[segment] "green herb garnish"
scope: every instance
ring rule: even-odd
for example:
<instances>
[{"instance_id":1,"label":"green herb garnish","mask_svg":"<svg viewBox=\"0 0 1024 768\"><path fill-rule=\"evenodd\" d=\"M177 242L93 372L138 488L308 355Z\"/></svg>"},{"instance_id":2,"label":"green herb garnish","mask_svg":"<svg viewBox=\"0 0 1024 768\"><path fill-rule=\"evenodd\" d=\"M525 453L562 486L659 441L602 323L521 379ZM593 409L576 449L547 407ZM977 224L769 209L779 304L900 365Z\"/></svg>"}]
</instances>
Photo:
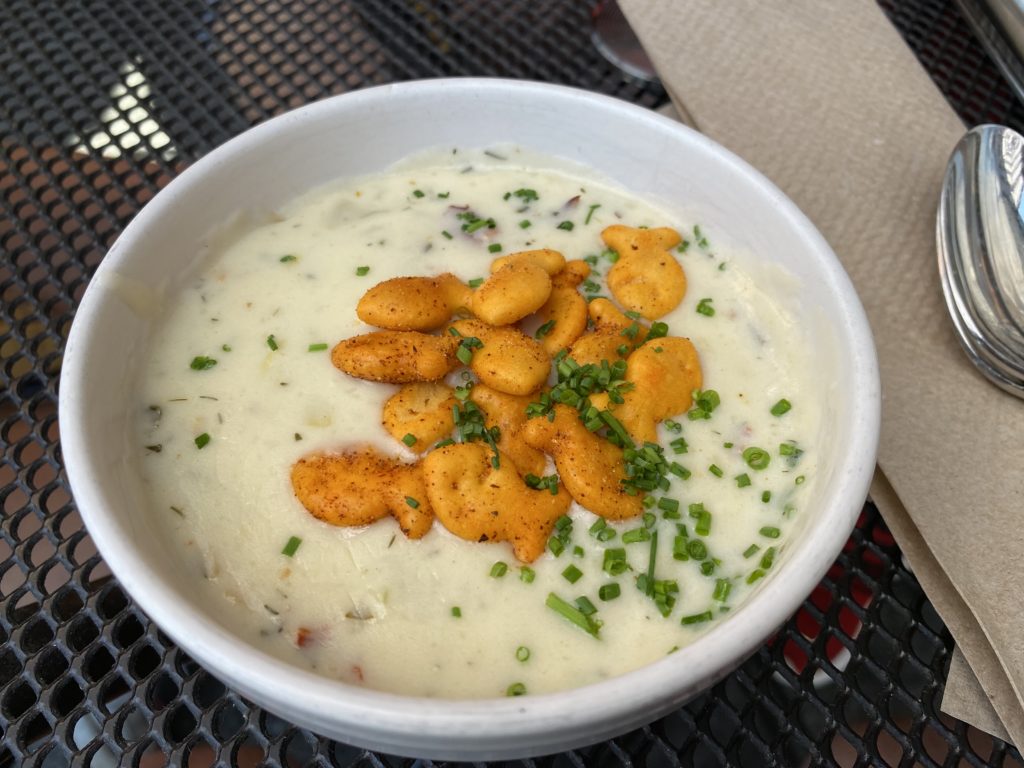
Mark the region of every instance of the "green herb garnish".
<instances>
[{"instance_id":1,"label":"green herb garnish","mask_svg":"<svg viewBox=\"0 0 1024 768\"><path fill-rule=\"evenodd\" d=\"M302 539L296 536L291 536L280 553L288 557L293 557L302 542Z\"/></svg>"},{"instance_id":2,"label":"green herb garnish","mask_svg":"<svg viewBox=\"0 0 1024 768\"><path fill-rule=\"evenodd\" d=\"M742 456L744 460L751 468L759 471L764 469L770 464L770 454L764 449L754 446L750 446L743 451Z\"/></svg>"},{"instance_id":3,"label":"green herb garnish","mask_svg":"<svg viewBox=\"0 0 1024 768\"><path fill-rule=\"evenodd\" d=\"M602 622L592 616L587 616L576 607L564 600L554 593L549 593L545 605L595 638L599 637L599 632Z\"/></svg>"},{"instance_id":4,"label":"green herb garnish","mask_svg":"<svg viewBox=\"0 0 1024 768\"><path fill-rule=\"evenodd\" d=\"M713 298L702 298L698 303L696 310L697 313L708 317L711 317L715 315L715 308L712 306Z\"/></svg>"},{"instance_id":5,"label":"green herb garnish","mask_svg":"<svg viewBox=\"0 0 1024 768\"><path fill-rule=\"evenodd\" d=\"M217 360L213 358L204 355L193 357L190 364L190 368L197 371L208 370L217 365Z\"/></svg>"}]
</instances>

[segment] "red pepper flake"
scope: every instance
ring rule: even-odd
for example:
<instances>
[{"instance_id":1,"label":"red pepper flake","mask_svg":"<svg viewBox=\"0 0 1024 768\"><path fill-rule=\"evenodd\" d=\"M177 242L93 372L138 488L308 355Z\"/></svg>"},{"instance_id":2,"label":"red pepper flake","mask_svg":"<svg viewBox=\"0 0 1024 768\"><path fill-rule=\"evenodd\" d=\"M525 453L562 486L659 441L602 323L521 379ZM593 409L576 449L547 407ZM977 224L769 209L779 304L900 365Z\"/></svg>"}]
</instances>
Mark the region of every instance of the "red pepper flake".
<instances>
[{"instance_id":1,"label":"red pepper flake","mask_svg":"<svg viewBox=\"0 0 1024 768\"><path fill-rule=\"evenodd\" d=\"M359 665L352 665L351 669L352 673L356 679L360 683L364 683L364 676L363 671Z\"/></svg>"},{"instance_id":2,"label":"red pepper flake","mask_svg":"<svg viewBox=\"0 0 1024 768\"><path fill-rule=\"evenodd\" d=\"M300 649L309 645L313 642L313 631L305 627L299 627L296 634L296 644Z\"/></svg>"}]
</instances>

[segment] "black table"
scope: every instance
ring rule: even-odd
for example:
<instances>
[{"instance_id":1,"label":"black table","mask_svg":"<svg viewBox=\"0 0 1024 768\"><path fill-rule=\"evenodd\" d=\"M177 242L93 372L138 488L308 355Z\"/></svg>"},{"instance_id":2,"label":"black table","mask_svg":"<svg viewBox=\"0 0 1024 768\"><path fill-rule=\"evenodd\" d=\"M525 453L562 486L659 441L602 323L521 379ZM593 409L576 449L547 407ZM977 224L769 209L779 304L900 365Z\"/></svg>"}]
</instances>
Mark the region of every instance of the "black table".
<instances>
[{"instance_id":1,"label":"black table","mask_svg":"<svg viewBox=\"0 0 1024 768\"><path fill-rule=\"evenodd\" d=\"M3 143L0 285L0 636L0 766L211 765L421 765L318 738L249 704L192 661L147 619L112 578L81 525L62 470L56 404L62 350L78 300L105 251L140 207L191 161L255 123L305 102L372 84L435 76L490 75L558 82L603 92L650 107L665 102L664 91L625 76L603 60L589 41L589 0L538 2L431 0L5 0L0 6L0 139ZM776 636L726 680L667 718L608 742L525 765L840 765L1021 766L1020 752L937 711L953 643L873 506L868 504L844 551L801 609ZM965 122L1024 124L1024 110L983 51L952 0L879 0Z\"/></svg>"}]
</instances>

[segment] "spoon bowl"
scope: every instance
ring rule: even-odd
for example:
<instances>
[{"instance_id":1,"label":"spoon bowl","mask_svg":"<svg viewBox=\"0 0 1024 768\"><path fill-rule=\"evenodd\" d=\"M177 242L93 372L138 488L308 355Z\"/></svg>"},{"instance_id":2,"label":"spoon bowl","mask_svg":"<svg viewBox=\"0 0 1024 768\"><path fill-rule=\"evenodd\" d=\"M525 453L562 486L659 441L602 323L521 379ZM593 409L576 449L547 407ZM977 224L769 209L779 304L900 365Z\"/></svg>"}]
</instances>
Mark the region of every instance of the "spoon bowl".
<instances>
[{"instance_id":1,"label":"spoon bowl","mask_svg":"<svg viewBox=\"0 0 1024 768\"><path fill-rule=\"evenodd\" d=\"M1024 398L1024 212L1024 137L1004 126L981 125L968 132L953 151L946 172L938 210L937 239L940 272L945 299L962 347L979 371L993 383L1011 394Z\"/></svg>"}]
</instances>

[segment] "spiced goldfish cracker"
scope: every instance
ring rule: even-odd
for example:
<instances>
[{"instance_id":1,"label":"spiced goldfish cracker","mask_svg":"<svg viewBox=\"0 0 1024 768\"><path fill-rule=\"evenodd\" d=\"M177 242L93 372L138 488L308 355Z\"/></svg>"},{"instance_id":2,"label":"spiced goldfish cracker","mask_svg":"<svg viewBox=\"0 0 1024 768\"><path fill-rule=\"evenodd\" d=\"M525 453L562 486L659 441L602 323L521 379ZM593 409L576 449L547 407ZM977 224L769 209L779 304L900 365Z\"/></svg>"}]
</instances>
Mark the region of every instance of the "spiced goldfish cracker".
<instances>
[{"instance_id":1,"label":"spiced goldfish cracker","mask_svg":"<svg viewBox=\"0 0 1024 768\"><path fill-rule=\"evenodd\" d=\"M472 297L472 290L449 272L435 277L397 277L382 282L369 289L358 302L356 309L357 316L366 323L382 329L401 331L431 331L439 328L449 321L459 309L468 307Z\"/></svg>"},{"instance_id":2,"label":"spiced goldfish cracker","mask_svg":"<svg viewBox=\"0 0 1024 768\"><path fill-rule=\"evenodd\" d=\"M339 526L366 526L389 515L395 518L404 533L411 538L420 538L429 531L433 522L433 515L429 505L421 467L417 464L406 464L392 457L383 455L371 448L337 454L316 454L301 458L292 468L291 481L296 497L313 516L329 524ZM409 503L409 498L418 501L415 505Z\"/></svg>"},{"instance_id":3,"label":"spiced goldfish cracker","mask_svg":"<svg viewBox=\"0 0 1024 768\"><path fill-rule=\"evenodd\" d=\"M392 437L419 453L427 450L436 442L450 435L455 426L451 408L456 404L452 388L440 382L419 382L405 385L387 400L383 408L382 423Z\"/></svg>"},{"instance_id":4,"label":"spiced goldfish cracker","mask_svg":"<svg viewBox=\"0 0 1024 768\"><path fill-rule=\"evenodd\" d=\"M476 542L506 541L511 542L516 558L530 564L542 554L557 520L568 511L571 500L565 492L550 493L546 490L534 490L525 485L509 456L500 452L493 454L485 444L465 443L442 447L430 452L424 459L424 477L428 498L440 522L450 531L461 538Z\"/></svg>"},{"instance_id":5,"label":"spiced goldfish cracker","mask_svg":"<svg viewBox=\"0 0 1024 768\"><path fill-rule=\"evenodd\" d=\"M340 341L332 350L331 357L335 367L347 374L364 380L399 384L426 381L438 381L458 366L457 351L459 342L450 336L436 336L413 331L376 331Z\"/></svg>"},{"instance_id":6,"label":"spiced goldfish cracker","mask_svg":"<svg viewBox=\"0 0 1024 768\"><path fill-rule=\"evenodd\" d=\"M639 229L615 224L602 231L602 240L619 254L619 258L609 271L607 277L608 286L616 300L628 310L637 312L649 320L659 319L677 307L683 299L686 289L686 277L682 267L670 250L681 243L680 234L671 228Z\"/></svg>"}]
</instances>

